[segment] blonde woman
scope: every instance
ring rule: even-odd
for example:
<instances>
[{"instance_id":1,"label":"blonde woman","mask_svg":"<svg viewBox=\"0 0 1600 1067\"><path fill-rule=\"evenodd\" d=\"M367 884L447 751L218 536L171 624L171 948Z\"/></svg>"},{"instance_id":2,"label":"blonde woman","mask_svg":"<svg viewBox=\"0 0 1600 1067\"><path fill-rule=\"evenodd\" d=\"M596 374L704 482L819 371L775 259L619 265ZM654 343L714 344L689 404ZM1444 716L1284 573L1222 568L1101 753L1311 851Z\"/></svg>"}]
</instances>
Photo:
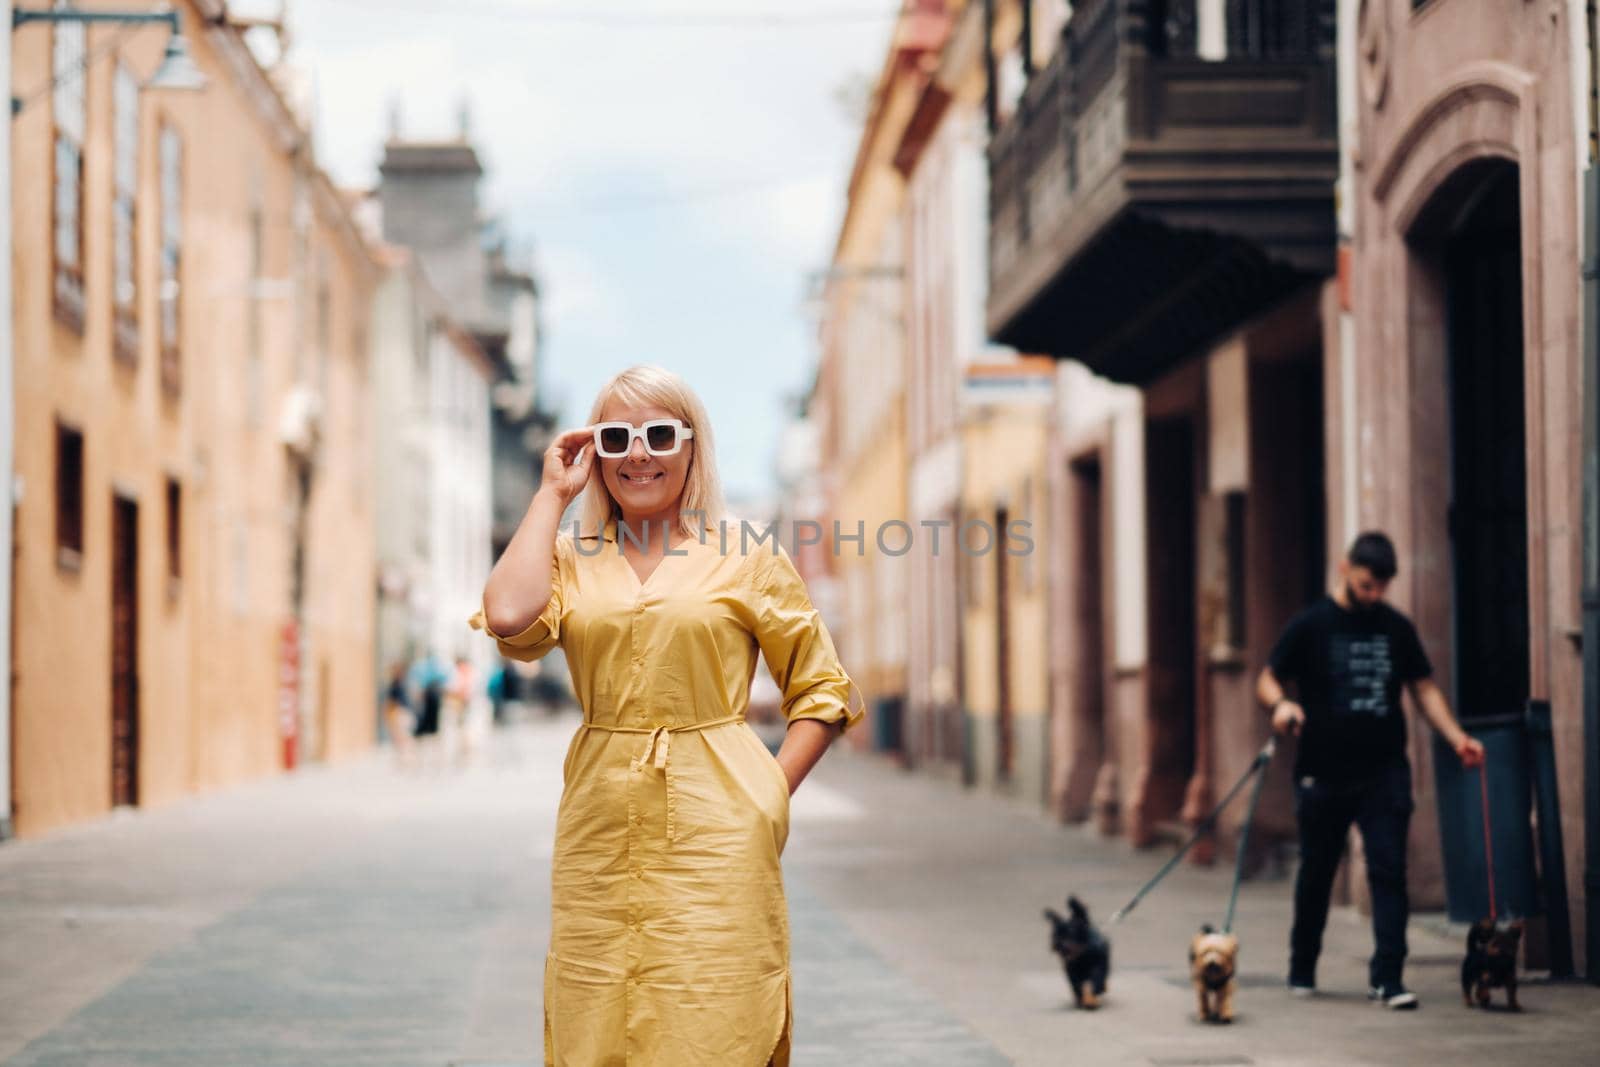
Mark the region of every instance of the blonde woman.
<instances>
[{"instance_id":1,"label":"blonde woman","mask_svg":"<svg viewBox=\"0 0 1600 1067\"><path fill-rule=\"evenodd\" d=\"M534 661L559 644L566 653L584 720L566 750L552 871L552 931L544 984L544 1059L550 1067L621 1063L738 1067L787 1066L793 1031L788 918L779 859L788 835L790 795L836 736L864 717L850 700L852 684L791 560L773 541L746 544L741 524L725 515L710 425L701 402L678 376L655 366L636 366L617 375L599 392L587 427L561 433L545 453L542 482L518 530L489 577L474 626L486 630L506 656ZM744 720L758 648L780 688L789 729L776 758ZM577 535L557 528L565 508L584 494Z\"/></svg>"}]
</instances>

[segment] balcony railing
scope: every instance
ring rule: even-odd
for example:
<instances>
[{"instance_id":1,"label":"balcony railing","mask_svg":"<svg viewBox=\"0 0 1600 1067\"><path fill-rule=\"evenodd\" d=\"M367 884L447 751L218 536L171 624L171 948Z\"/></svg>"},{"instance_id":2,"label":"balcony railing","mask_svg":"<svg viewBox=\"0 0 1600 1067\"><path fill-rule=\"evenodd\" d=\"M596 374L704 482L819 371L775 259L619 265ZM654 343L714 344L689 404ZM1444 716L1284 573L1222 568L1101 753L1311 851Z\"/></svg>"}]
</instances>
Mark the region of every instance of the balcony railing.
<instances>
[{"instance_id":1,"label":"balcony railing","mask_svg":"<svg viewBox=\"0 0 1600 1067\"><path fill-rule=\"evenodd\" d=\"M1248 306L1333 264L1332 184L1337 172L1333 84L1333 0L1224 0L1220 26L1202 27L1195 0L1085 0L1075 6L1051 61L1036 74L990 146L990 331L998 339L1030 351L1076 356L1125 381L1153 374L1150 352L1220 329L1214 320L1168 321L1187 313L1183 291L1216 289L1212 273L1240 275L1223 299L1201 298L1215 307Z\"/></svg>"}]
</instances>

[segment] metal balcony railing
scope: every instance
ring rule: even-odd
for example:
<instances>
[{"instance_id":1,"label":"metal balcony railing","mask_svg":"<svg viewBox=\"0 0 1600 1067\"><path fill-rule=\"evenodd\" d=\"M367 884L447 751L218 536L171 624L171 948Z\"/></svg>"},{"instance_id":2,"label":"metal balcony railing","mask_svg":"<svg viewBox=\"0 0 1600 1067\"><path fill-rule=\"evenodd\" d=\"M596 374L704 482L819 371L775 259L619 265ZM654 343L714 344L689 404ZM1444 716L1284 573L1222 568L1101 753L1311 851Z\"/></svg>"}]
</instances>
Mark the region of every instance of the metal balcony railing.
<instances>
[{"instance_id":1,"label":"metal balcony railing","mask_svg":"<svg viewBox=\"0 0 1600 1067\"><path fill-rule=\"evenodd\" d=\"M1336 165L1332 91L1334 0L1231 0L1200 10L1196 0L1085 0L1075 5L1049 62L1035 74L989 146L991 329L996 333L1113 220L1130 207L1178 227L1206 217L1210 197L1225 216L1228 204L1259 191L1268 210L1238 221L1246 233L1263 221L1271 231L1270 207L1309 194L1331 197L1331 167ZM1305 267L1303 253L1289 248L1287 258ZM1231 220L1218 216L1215 227L1226 232ZM1204 16L1221 15L1218 25L1203 24Z\"/></svg>"}]
</instances>

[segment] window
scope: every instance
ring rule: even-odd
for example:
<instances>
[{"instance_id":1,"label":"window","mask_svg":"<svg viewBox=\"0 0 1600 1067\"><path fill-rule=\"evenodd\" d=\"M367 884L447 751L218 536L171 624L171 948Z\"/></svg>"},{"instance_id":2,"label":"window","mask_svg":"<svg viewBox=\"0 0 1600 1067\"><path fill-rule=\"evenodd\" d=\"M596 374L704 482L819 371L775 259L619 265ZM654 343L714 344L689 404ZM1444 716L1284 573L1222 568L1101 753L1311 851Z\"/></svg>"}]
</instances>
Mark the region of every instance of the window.
<instances>
[{"instance_id":1,"label":"window","mask_svg":"<svg viewBox=\"0 0 1600 1067\"><path fill-rule=\"evenodd\" d=\"M997 57L996 75L999 116L1002 125L1010 120L1017 110L1026 88L1026 78L1024 74L1020 42Z\"/></svg>"},{"instance_id":2,"label":"window","mask_svg":"<svg viewBox=\"0 0 1600 1067\"><path fill-rule=\"evenodd\" d=\"M56 507L55 523L58 562L75 569L80 561L83 550L84 502L83 437L80 431L58 421L56 427Z\"/></svg>"},{"instance_id":3,"label":"window","mask_svg":"<svg viewBox=\"0 0 1600 1067\"><path fill-rule=\"evenodd\" d=\"M161 230L159 300L160 308L159 327L161 362L161 379L164 391L175 395L181 386L180 319L180 290L182 187L182 143L175 128L164 124L159 135Z\"/></svg>"},{"instance_id":4,"label":"window","mask_svg":"<svg viewBox=\"0 0 1600 1067\"><path fill-rule=\"evenodd\" d=\"M353 384L350 395L352 412L351 424L357 456L372 456L375 443L368 439L371 432L370 411L373 400L371 381L367 329L357 321L351 329L351 344L354 363ZM358 513L364 509L366 500L362 493L364 472L364 464L356 463L352 467Z\"/></svg>"},{"instance_id":5,"label":"window","mask_svg":"<svg viewBox=\"0 0 1600 1067\"><path fill-rule=\"evenodd\" d=\"M263 195L259 177L252 184L249 222L250 232L250 266L251 276L250 295L247 305L246 336L246 412L249 425L258 426L262 423L264 382L262 342L262 317L260 305L263 298L265 263Z\"/></svg>"},{"instance_id":6,"label":"window","mask_svg":"<svg viewBox=\"0 0 1600 1067\"><path fill-rule=\"evenodd\" d=\"M329 376L333 328L331 285L329 280L331 269L327 253L319 250L315 263L315 324L316 382L318 391L326 402L329 395Z\"/></svg>"},{"instance_id":7,"label":"window","mask_svg":"<svg viewBox=\"0 0 1600 1067\"><path fill-rule=\"evenodd\" d=\"M182 510L181 487L177 479L169 476L166 481L165 505L166 513L166 539L167 573L170 579L175 580L181 578L181 526Z\"/></svg>"},{"instance_id":8,"label":"window","mask_svg":"<svg viewBox=\"0 0 1600 1067\"><path fill-rule=\"evenodd\" d=\"M52 214L53 236L53 305L58 318L76 330L82 331L84 318L83 227L83 149L86 120L86 101L84 89L85 29L83 24L61 23L53 27L52 72L54 87L52 91L54 168Z\"/></svg>"},{"instance_id":9,"label":"window","mask_svg":"<svg viewBox=\"0 0 1600 1067\"><path fill-rule=\"evenodd\" d=\"M319 357L326 362L330 355L332 340L332 311L331 290L326 274L328 267L326 257L319 257L318 282L316 297L316 326Z\"/></svg>"},{"instance_id":10,"label":"window","mask_svg":"<svg viewBox=\"0 0 1600 1067\"><path fill-rule=\"evenodd\" d=\"M419 313L414 317L412 334L413 372L415 378L420 382L425 382L429 364L429 356L433 340L433 328L424 315Z\"/></svg>"},{"instance_id":11,"label":"window","mask_svg":"<svg viewBox=\"0 0 1600 1067\"><path fill-rule=\"evenodd\" d=\"M130 361L136 361L138 340L136 298L135 207L138 177L139 125L139 89L137 80L120 61L115 68L113 97L115 146L113 218L113 293L114 321L113 350L116 355Z\"/></svg>"}]
</instances>

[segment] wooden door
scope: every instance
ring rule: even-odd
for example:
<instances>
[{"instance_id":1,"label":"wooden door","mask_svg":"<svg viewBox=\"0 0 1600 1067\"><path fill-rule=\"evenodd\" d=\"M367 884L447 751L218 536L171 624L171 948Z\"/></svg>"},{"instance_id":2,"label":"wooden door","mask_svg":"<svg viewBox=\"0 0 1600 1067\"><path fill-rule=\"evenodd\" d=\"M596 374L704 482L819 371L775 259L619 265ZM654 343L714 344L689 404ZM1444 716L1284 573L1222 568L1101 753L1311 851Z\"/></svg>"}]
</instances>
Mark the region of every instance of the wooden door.
<instances>
[{"instance_id":1,"label":"wooden door","mask_svg":"<svg viewBox=\"0 0 1600 1067\"><path fill-rule=\"evenodd\" d=\"M138 508L136 502L121 496L113 496L111 679L111 773L113 806L138 804L138 699L139 695L137 641L138 597L137 569L138 553L137 526Z\"/></svg>"},{"instance_id":2,"label":"wooden door","mask_svg":"<svg viewBox=\"0 0 1600 1067\"><path fill-rule=\"evenodd\" d=\"M1010 668L1010 601L1008 581L1008 557L1005 549L1008 513L1006 508L998 508L995 515L996 531L992 544L996 583L995 611L996 615L996 672L998 688L998 776L1003 781L1011 779L1014 767L1014 730Z\"/></svg>"}]
</instances>

